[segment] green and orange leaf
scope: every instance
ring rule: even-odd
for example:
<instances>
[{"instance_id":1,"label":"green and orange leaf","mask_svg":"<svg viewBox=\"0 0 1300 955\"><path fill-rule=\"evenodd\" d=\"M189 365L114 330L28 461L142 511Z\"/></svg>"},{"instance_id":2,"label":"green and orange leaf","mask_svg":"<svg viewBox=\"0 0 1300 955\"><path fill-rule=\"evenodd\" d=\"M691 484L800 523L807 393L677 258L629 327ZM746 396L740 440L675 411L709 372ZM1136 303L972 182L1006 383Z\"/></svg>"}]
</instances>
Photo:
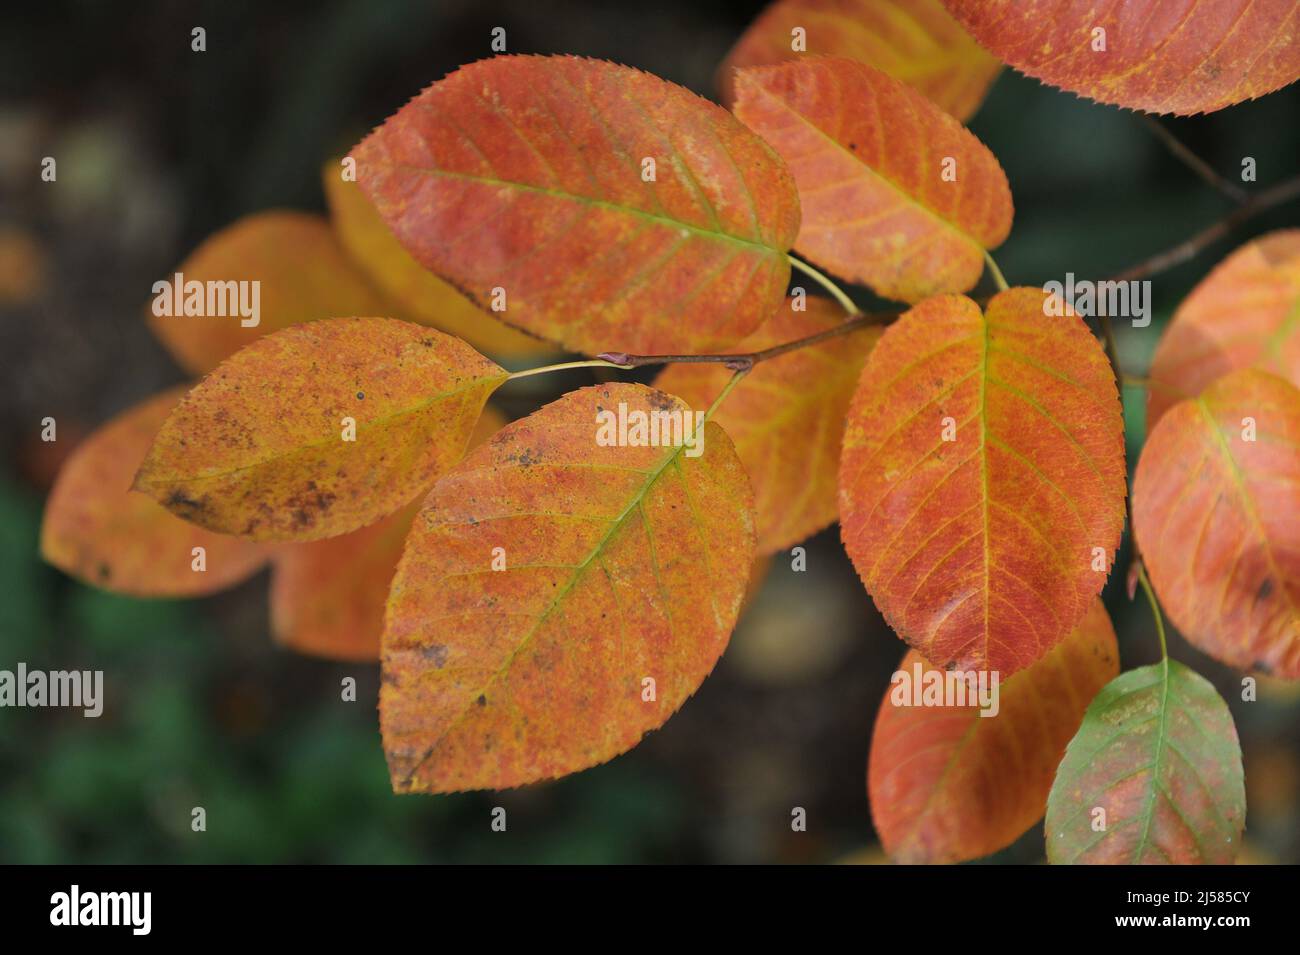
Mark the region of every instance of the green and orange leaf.
<instances>
[{"instance_id":1,"label":"green and orange leaf","mask_svg":"<svg viewBox=\"0 0 1300 955\"><path fill-rule=\"evenodd\" d=\"M625 66L571 57L503 56L465 66L429 87L353 150L358 181L396 237L416 261L459 288L483 308L504 304L500 319L577 351L679 352L724 347L752 332L782 302L789 275L787 252L799 228L798 202L793 183L776 153L724 110L681 87ZM647 159L654 161L654 181L646 181Z\"/></svg>"},{"instance_id":2,"label":"green and orange leaf","mask_svg":"<svg viewBox=\"0 0 1300 955\"><path fill-rule=\"evenodd\" d=\"M422 501L417 500L376 523L341 536L279 548L274 558L270 596L272 631L278 644L296 652L338 660L370 662L378 660L385 607L391 583L407 535ZM486 406L469 441L470 450L487 440L508 422L492 406Z\"/></svg>"},{"instance_id":3,"label":"green and orange leaf","mask_svg":"<svg viewBox=\"0 0 1300 955\"><path fill-rule=\"evenodd\" d=\"M715 412L713 419L727 431L748 474L755 493L759 554L769 554L795 544L831 524L838 517L837 485L843 421L864 361L881 332L871 327L852 334L800 349L756 365ZM736 349L743 352L756 351L831 329L845 320L841 307L825 299L807 298L807 311L793 311L790 302ZM656 379L656 386L699 408L708 407L733 374L721 365L684 363L670 366Z\"/></svg>"},{"instance_id":4,"label":"green and orange leaf","mask_svg":"<svg viewBox=\"0 0 1300 955\"><path fill-rule=\"evenodd\" d=\"M325 164L321 175L336 237L359 269L397 305L399 317L433 327L462 339L476 349L489 355L514 356L534 356L555 353L555 346L511 328L476 306L454 288L415 262L389 230L357 183L343 179L339 163L334 161Z\"/></svg>"},{"instance_id":5,"label":"green and orange leaf","mask_svg":"<svg viewBox=\"0 0 1300 955\"><path fill-rule=\"evenodd\" d=\"M1231 713L1210 683L1174 659L1122 673L1094 698L1060 765L1049 797L1045 827L1048 860L1055 864L1232 864L1240 846L1246 811L1241 751Z\"/></svg>"},{"instance_id":6,"label":"green and orange leaf","mask_svg":"<svg viewBox=\"0 0 1300 955\"><path fill-rule=\"evenodd\" d=\"M943 110L963 122L975 113L1002 67L1001 62L983 50L946 10L940 0L778 0L765 9L730 51L718 74L724 103L733 101L733 72L738 68L772 64L798 58L805 54L842 56L873 66L918 90ZM804 29L805 51L795 52L792 44L796 27Z\"/></svg>"},{"instance_id":7,"label":"green and orange leaf","mask_svg":"<svg viewBox=\"0 0 1300 955\"><path fill-rule=\"evenodd\" d=\"M882 701L874 728L868 772L868 783L873 819L885 850L898 862L913 864L953 863L980 858L1010 845L1042 817L1057 768L1093 697L1120 671L1115 633L1100 599L1096 598L1078 626L1040 660L998 685L996 715L981 717L979 705L933 707L896 705L893 698L900 686L891 687ZM911 677L919 665L922 673L944 675L914 650L905 655L899 670Z\"/></svg>"},{"instance_id":8,"label":"green and orange leaf","mask_svg":"<svg viewBox=\"0 0 1300 955\"><path fill-rule=\"evenodd\" d=\"M259 340L228 359L185 397L163 426L136 477L135 485L179 516L209 529L259 540L308 541L348 533L401 508L461 456L486 399L507 378L506 372L460 341L431 329L386 318L341 318L295 326ZM344 440L351 422L355 424L355 440Z\"/></svg>"},{"instance_id":9,"label":"green and orange leaf","mask_svg":"<svg viewBox=\"0 0 1300 955\"><path fill-rule=\"evenodd\" d=\"M385 623L380 700L381 727L393 786L398 793L508 788L585 769L625 752L677 710L707 676L727 644L745 592L745 574L754 558L753 500L743 468L721 426L705 423L702 455L691 457L681 447L605 446L597 443L597 415L603 410L679 412L688 410L683 401L636 384L606 384L573 392L503 430L438 481L417 517L393 583ZM645 699L646 679L655 680L654 700ZM504 559L506 570L493 570L494 559Z\"/></svg>"},{"instance_id":10,"label":"green and orange leaf","mask_svg":"<svg viewBox=\"0 0 1300 955\"><path fill-rule=\"evenodd\" d=\"M1116 385L1101 346L1076 315L1045 317L1043 291L1020 288L995 295L983 314L974 302L959 296L935 297L913 308L885 332L868 359L848 413L840 467L841 538L862 580L890 625L935 666L999 670L1004 678L1038 660L1073 629L1105 582L1124 524L1125 472L1122 416Z\"/></svg>"},{"instance_id":11,"label":"green and orange leaf","mask_svg":"<svg viewBox=\"0 0 1300 955\"><path fill-rule=\"evenodd\" d=\"M1133 517L1136 537L1153 584L1171 620L1192 644L1226 664L1292 679L1300 678L1300 471L1300 390L1268 372L1248 368L1217 380L1197 398L1181 402L1166 413L1148 437L1134 478Z\"/></svg>"},{"instance_id":12,"label":"green and orange leaf","mask_svg":"<svg viewBox=\"0 0 1300 955\"><path fill-rule=\"evenodd\" d=\"M119 593L143 597L187 597L213 593L233 585L252 575L265 564L270 553L265 547L205 530L177 518L147 496L131 491L132 478L160 428L187 389L182 387L163 392L113 418L76 448L61 470L47 501L41 532L41 553L46 561L84 582ZM204 571L194 570L195 547L204 548Z\"/></svg>"},{"instance_id":13,"label":"green and orange leaf","mask_svg":"<svg viewBox=\"0 0 1300 955\"><path fill-rule=\"evenodd\" d=\"M797 184L803 218L794 248L815 263L850 281L866 284L882 296L912 303L932 294L967 291L983 273L985 252L1001 244L1011 228L1013 205L1006 177L996 159L966 128L907 85L870 66L840 57L817 57L737 71L736 115L780 152Z\"/></svg>"},{"instance_id":14,"label":"green and orange leaf","mask_svg":"<svg viewBox=\"0 0 1300 955\"><path fill-rule=\"evenodd\" d=\"M153 302L146 311L151 329L182 367L195 374L206 374L240 349L266 335L300 323L340 315L386 314L390 309L386 301L350 261L326 220L321 216L289 211L267 211L248 216L209 237L164 280L172 284L178 272L187 286L191 282L258 282L258 325L243 326L241 315L159 315Z\"/></svg>"},{"instance_id":15,"label":"green and orange leaf","mask_svg":"<svg viewBox=\"0 0 1300 955\"><path fill-rule=\"evenodd\" d=\"M1182 302L1160 340L1150 368L1147 413L1148 432L1169 408L1185 397L1195 397L1214 380L1234 370L1258 366L1300 386L1300 229L1272 232L1240 247L1219 265Z\"/></svg>"},{"instance_id":16,"label":"green and orange leaf","mask_svg":"<svg viewBox=\"0 0 1300 955\"><path fill-rule=\"evenodd\" d=\"M1011 66L1046 83L1106 103L1148 112L1187 114L1209 112L1270 93L1300 78L1300 6L1292 0L1201 0L1097 3L1093 0L944 0L948 9L983 46Z\"/></svg>"}]
</instances>

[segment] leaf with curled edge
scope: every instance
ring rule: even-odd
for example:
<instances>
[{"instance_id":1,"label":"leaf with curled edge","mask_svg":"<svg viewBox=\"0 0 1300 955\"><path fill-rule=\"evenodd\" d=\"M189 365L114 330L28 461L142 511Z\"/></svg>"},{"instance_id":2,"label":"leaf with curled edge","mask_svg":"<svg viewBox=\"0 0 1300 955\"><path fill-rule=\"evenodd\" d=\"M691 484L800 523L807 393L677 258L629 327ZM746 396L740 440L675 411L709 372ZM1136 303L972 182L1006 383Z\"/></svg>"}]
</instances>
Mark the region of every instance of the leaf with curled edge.
<instances>
[{"instance_id":1,"label":"leaf with curled edge","mask_svg":"<svg viewBox=\"0 0 1300 955\"><path fill-rule=\"evenodd\" d=\"M459 340L429 328L385 318L339 318L301 324L256 341L227 360L188 394L163 425L135 480L135 486L180 516L203 527L256 540L309 541L350 532L402 507L461 456L487 397L507 378L506 372ZM355 440L346 440L347 418L355 424Z\"/></svg>"},{"instance_id":2,"label":"leaf with curled edge","mask_svg":"<svg viewBox=\"0 0 1300 955\"><path fill-rule=\"evenodd\" d=\"M849 335L808 346L758 364L719 407L713 419L727 431L749 475L755 494L759 554L769 554L789 547L828 526L837 518L837 481L843 420L865 358L882 332L877 328L864 328ZM845 321L841 308L830 300L808 297L806 311L793 311L791 301L736 349L742 352L756 351L828 330ZM656 380L656 387L682 398L695 407L707 407L726 385L732 373L721 365L683 363L670 366Z\"/></svg>"},{"instance_id":3,"label":"leaf with curled edge","mask_svg":"<svg viewBox=\"0 0 1300 955\"><path fill-rule=\"evenodd\" d=\"M627 67L574 57L502 56L464 66L425 90L353 150L360 185L403 246L418 261L487 309L505 292L503 321L577 351L596 353L612 348L641 353L705 351L733 343L753 331L782 302L789 275L788 250L798 230L798 198L780 157L723 109L672 83ZM647 159L654 161L654 181L646 181Z\"/></svg>"},{"instance_id":4,"label":"leaf with curled edge","mask_svg":"<svg viewBox=\"0 0 1300 955\"><path fill-rule=\"evenodd\" d=\"M864 283L883 296L912 303L932 294L967 291L980 279L987 250L1000 245L1010 230L1014 210L1006 177L996 159L969 131L909 86L868 65L840 57L817 57L737 71L736 115L772 144L788 165L798 187L803 219L794 248L813 262L850 281Z\"/></svg>"},{"instance_id":5,"label":"leaf with curled edge","mask_svg":"<svg viewBox=\"0 0 1300 955\"><path fill-rule=\"evenodd\" d=\"M842 540L864 584L892 628L936 666L999 670L1004 678L1038 660L1073 628L1105 583L1124 523L1125 473L1122 417L1117 389L1102 347L1076 315L1044 316L1045 292L1018 287L992 297L984 314L969 298L939 296L914 307L886 331L869 356L848 414L841 459L839 496Z\"/></svg>"},{"instance_id":6,"label":"leaf with curled edge","mask_svg":"<svg viewBox=\"0 0 1300 955\"><path fill-rule=\"evenodd\" d=\"M1168 660L1123 673L1105 686L1089 706L1080 729L1067 748L1049 795L1045 828L1048 859L1052 864L1232 864L1240 846L1246 811L1241 751L1231 712L1210 683L1177 661Z\"/></svg>"},{"instance_id":7,"label":"leaf with curled edge","mask_svg":"<svg viewBox=\"0 0 1300 955\"><path fill-rule=\"evenodd\" d=\"M873 819L884 849L898 862L910 864L952 863L981 858L1007 847L1042 818L1056 770L1092 699L1118 673L1119 653L1112 624L1099 598L1095 598L1077 627L1041 659L997 686L995 715L983 716L975 693L972 706L922 706L894 704L895 693L911 698L897 682L884 695L874 727L868 771L868 786ZM906 654L899 670L912 679L917 671L945 676L913 649Z\"/></svg>"},{"instance_id":8,"label":"leaf with curled edge","mask_svg":"<svg viewBox=\"0 0 1300 955\"><path fill-rule=\"evenodd\" d=\"M422 501L417 500L380 521L342 536L278 548L274 558L270 603L273 636L280 645L295 652L337 660L372 662L378 660L385 605L391 583L407 535ZM486 406L469 441L470 450L487 440L508 422L492 406Z\"/></svg>"},{"instance_id":9,"label":"leaf with curled edge","mask_svg":"<svg viewBox=\"0 0 1300 955\"><path fill-rule=\"evenodd\" d=\"M394 791L429 792L508 788L564 775L601 763L635 746L645 733L662 725L708 675L730 639L754 554L753 498L742 466L721 426L705 423L702 454L690 456L682 446L601 446L596 440L600 412L684 412L681 400L642 385L614 383L576 390L509 426L436 482L415 522L393 583L382 642L381 728ZM644 679L656 680L654 701L643 699ZM506 571L492 570L493 558L504 556Z\"/></svg>"},{"instance_id":10,"label":"leaf with curled edge","mask_svg":"<svg viewBox=\"0 0 1300 955\"><path fill-rule=\"evenodd\" d=\"M980 47L946 10L940 0L778 0L766 8L735 44L719 71L718 84L725 104L734 99L733 74L736 68L773 64L810 54L843 56L872 66L912 86L949 114L963 122L976 112L1003 64ZM806 49L798 53L792 49L793 29L803 27Z\"/></svg>"},{"instance_id":11,"label":"leaf with curled edge","mask_svg":"<svg viewBox=\"0 0 1300 955\"><path fill-rule=\"evenodd\" d=\"M257 282L257 325L243 326L245 319L226 304L226 315L158 315L157 296L145 311L152 331L182 367L196 374L204 374L245 346L269 334L300 323L340 315L384 315L390 310L387 302L352 263L322 216L277 209L246 216L209 237L163 280L174 284L176 272L183 276L183 282L218 283L223 283ZM214 295L213 311L223 311L222 302ZM245 289L251 297L254 287L248 284ZM207 310L206 284L203 305Z\"/></svg>"},{"instance_id":12,"label":"leaf with curled edge","mask_svg":"<svg viewBox=\"0 0 1300 955\"><path fill-rule=\"evenodd\" d=\"M415 262L393 235L356 182L343 179L338 160L325 163L322 176L333 227L340 243L361 271L397 305L399 317L433 327L462 339L476 349L490 355L522 357L552 354L557 350L555 346L510 327L472 303L454 288Z\"/></svg>"},{"instance_id":13,"label":"leaf with curled edge","mask_svg":"<svg viewBox=\"0 0 1300 955\"><path fill-rule=\"evenodd\" d=\"M1267 372L1249 368L1220 378L1199 396L1172 407L1149 434L1134 478L1133 517L1136 538L1153 584L1172 622L1196 647L1228 665L1293 679L1300 678L1300 389Z\"/></svg>"},{"instance_id":14,"label":"leaf with curled edge","mask_svg":"<svg viewBox=\"0 0 1300 955\"><path fill-rule=\"evenodd\" d=\"M1148 375L1147 428L1149 432L1164 413L1181 399L1196 396L1214 380L1232 371L1253 366L1270 371L1300 386L1300 229L1276 231L1242 245L1214 269L1182 302L1158 343Z\"/></svg>"},{"instance_id":15,"label":"leaf with curled edge","mask_svg":"<svg viewBox=\"0 0 1300 955\"><path fill-rule=\"evenodd\" d=\"M220 591L249 577L268 561L267 547L208 531L175 517L154 501L130 490L134 474L166 418L188 389L184 386L164 391L114 417L76 448L63 466L46 503L41 533L41 554L48 563L93 586L137 597L192 597ZM204 571L194 570L195 547L204 547Z\"/></svg>"},{"instance_id":16,"label":"leaf with curled edge","mask_svg":"<svg viewBox=\"0 0 1300 955\"><path fill-rule=\"evenodd\" d=\"M1012 67L1043 82L1104 103L1155 113L1194 114L1218 110L1274 91L1300 78L1300 6L1293 0L1189 0L1181 3L1078 0L943 0L949 11L983 46ZM1096 49L1100 30L1104 31L1105 50Z\"/></svg>"}]
</instances>

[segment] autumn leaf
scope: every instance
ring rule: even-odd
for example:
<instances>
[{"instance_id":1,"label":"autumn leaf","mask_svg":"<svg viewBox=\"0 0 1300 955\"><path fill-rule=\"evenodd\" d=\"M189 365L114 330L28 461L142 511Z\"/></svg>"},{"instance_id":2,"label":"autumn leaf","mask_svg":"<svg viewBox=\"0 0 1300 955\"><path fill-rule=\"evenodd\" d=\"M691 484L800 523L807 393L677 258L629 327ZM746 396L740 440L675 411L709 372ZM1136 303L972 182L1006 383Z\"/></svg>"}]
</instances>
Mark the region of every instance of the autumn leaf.
<instances>
[{"instance_id":1,"label":"autumn leaf","mask_svg":"<svg viewBox=\"0 0 1300 955\"><path fill-rule=\"evenodd\" d=\"M994 296L983 315L976 303L959 296L934 297L913 308L885 332L868 359L848 413L840 470L841 538L862 580L890 625L935 666L999 670L1004 678L1038 660L1074 627L1105 583L1124 523L1125 469L1121 411L1116 385L1102 348L1075 314L1046 318L1042 290L1019 288Z\"/></svg>"},{"instance_id":2,"label":"autumn leaf","mask_svg":"<svg viewBox=\"0 0 1300 955\"><path fill-rule=\"evenodd\" d=\"M1187 114L1210 112L1269 93L1300 78L1299 6L1292 0L1193 0L1183 3L1097 3L1085 0L943 0L949 10L984 47L1015 68L1046 83L1106 103L1148 112Z\"/></svg>"},{"instance_id":3,"label":"autumn leaf","mask_svg":"<svg viewBox=\"0 0 1300 955\"><path fill-rule=\"evenodd\" d=\"M397 512L373 524L341 536L282 547L275 554L270 595L272 631L278 644L296 652L338 660L370 662L378 660L384 613L389 589L406 537L422 502L418 499ZM487 405L468 442L471 449L491 437L508 422L498 411Z\"/></svg>"},{"instance_id":4,"label":"autumn leaf","mask_svg":"<svg viewBox=\"0 0 1300 955\"><path fill-rule=\"evenodd\" d=\"M577 351L681 352L727 346L748 334L779 307L789 278L788 249L798 230L798 202L790 176L774 152L723 109L675 85L628 67L572 57L502 56L465 66L428 88L353 150L360 185L410 255L506 322Z\"/></svg>"},{"instance_id":5,"label":"autumn leaf","mask_svg":"<svg viewBox=\"0 0 1300 955\"><path fill-rule=\"evenodd\" d=\"M642 385L614 383L574 391L502 431L436 482L414 524L393 584L385 623L380 700L381 729L395 792L439 792L507 788L571 773L606 761L636 745L645 733L663 724L704 680L725 648L737 617L754 553L753 500L743 468L723 429L711 421L703 429L702 453L680 446L609 446L598 441L599 416L688 412L683 401Z\"/></svg>"},{"instance_id":6,"label":"autumn leaf","mask_svg":"<svg viewBox=\"0 0 1300 955\"><path fill-rule=\"evenodd\" d=\"M1242 245L1210 273L1181 304L1159 341L1149 372L1147 427L1149 431L1166 411L1184 397L1194 397L1216 379L1233 370L1259 366L1300 386L1300 229L1277 231Z\"/></svg>"},{"instance_id":7,"label":"autumn leaf","mask_svg":"<svg viewBox=\"0 0 1300 955\"><path fill-rule=\"evenodd\" d=\"M1134 531L1152 582L1170 618L1191 643L1230 666L1296 679L1300 676L1300 550L1295 546L1300 530L1300 390L1263 370L1242 370L1219 379L1195 399L1183 401L1166 413L1149 436L1135 473L1133 507Z\"/></svg>"},{"instance_id":8,"label":"autumn leaf","mask_svg":"<svg viewBox=\"0 0 1300 955\"><path fill-rule=\"evenodd\" d=\"M755 496L759 554L769 554L795 544L831 524L837 517L837 483L843 420L865 359L881 330L866 327L860 331L788 353L758 364L719 408L713 419L727 431L750 477ZM845 319L840 307L825 299L806 298L807 311L793 311L791 301L736 349L742 352L757 351L833 328ZM658 377L656 387L682 398L695 407L707 407L727 383L732 373L720 365L686 363L671 366Z\"/></svg>"},{"instance_id":9,"label":"autumn leaf","mask_svg":"<svg viewBox=\"0 0 1300 955\"><path fill-rule=\"evenodd\" d=\"M912 86L946 112L963 122L975 113L1001 68L1001 63L982 49L949 14L939 0L776 0L751 25L730 52L718 73L724 104L733 100L733 73L736 68L773 64L811 54L838 55L868 64ZM803 29L804 50L793 50L797 29Z\"/></svg>"},{"instance_id":10,"label":"autumn leaf","mask_svg":"<svg viewBox=\"0 0 1300 955\"><path fill-rule=\"evenodd\" d=\"M326 162L322 175L333 226L338 239L358 269L365 274L398 305L400 317L436 328L460 338L481 352L505 356L537 356L556 352L556 347L511 328L477 307L451 286L415 262L388 229L372 204L355 182L343 180L338 161Z\"/></svg>"},{"instance_id":11,"label":"autumn leaf","mask_svg":"<svg viewBox=\"0 0 1300 955\"><path fill-rule=\"evenodd\" d=\"M314 540L350 532L400 508L460 457L487 396L506 379L506 372L459 341L434 330L385 318L341 318L295 326L253 343L226 361L185 397L163 426L134 483L177 515L204 527L257 540Z\"/></svg>"},{"instance_id":12,"label":"autumn leaf","mask_svg":"<svg viewBox=\"0 0 1300 955\"><path fill-rule=\"evenodd\" d=\"M983 716L975 687L969 689L971 705L912 706L916 673L926 674L920 682L946 680L946 671L930 666L915 649L906 654L898 672L910 682L893 681L881 704L874 728L868 772L868 785L873 818L884 848L896 861L909 864L955 863L979 858L1004 849L1042 818L1057 767L1091 700L1118 672L1119 654L1113 627L1099 598L1095 598L1078 626L1041 659L997 686L989 716Z\"/></svg>"},{"instance_id":13,"label":"autumn leaf","mask_svg":"<svg viewBox=\"0 0 1300 955\"><path fill-rule=\"evenodd\" d=\"M207 373L240 349L264 336L299 323L340 315L387 314L388 305L348 259L324 217L289 211L270 211L250 215L211 236L183 262L160 281L168 283L146 308L150 328L182 367L196 374ZM186 300L191 295L203 314L184 314ZM236 308L240 291L248 318ZM209 309L209 282L214 292ZM175 287L178 272L182 277L180 288Z\"/></svg>"},{"instance_id":14,"label":"autumn leaf","mask_svg":"<svg viewBox=\"0 0 1300 955\"><path fill-rule=\"evenodd\" d=\"M1060 765L1048 799L1046 837L1048 860L1055 864L1231 864L1240 846L1246 811L1241 752L1231 713L1210 683L1177 661L1168 660L1123 673L1106 685L1093 700Z\"/></svg>"},{"instance_id":15,"label":"autumn leaf","mask_svg":"<svg viewBox=\"0 0 1300 955\"><path fill-rule=\"evenodd\" d=\"M165 419L187 389L181 386L156 395L110 420L79 446L64 465L47 500L41 532L41 554L47 562L91 585L141 598L195 596L218 592L251 576L268 560L268 550L260 545L210 532L181 520L144 495L130 491L133 475ZM196 570L195 548L202 548L202 570Z\"/></svg>"},{"instance_id":16,"label":"autumn leaf","mask_svg":"<svg viewBox=\"0 0 1300 955\"><path fill-rule=\"evenodd\" d=\"M775 147L787 163L797 185L803 215L795 250L847 280L866 284L882 296L913 303L931 294L969 290L983 273L985 250L999 246L1009 233L1014 210L1006 178L996 159L970 132L907 85L868 65L838 57L819 57L737 71L736 115Z\"/></svg>"}]
</instances>

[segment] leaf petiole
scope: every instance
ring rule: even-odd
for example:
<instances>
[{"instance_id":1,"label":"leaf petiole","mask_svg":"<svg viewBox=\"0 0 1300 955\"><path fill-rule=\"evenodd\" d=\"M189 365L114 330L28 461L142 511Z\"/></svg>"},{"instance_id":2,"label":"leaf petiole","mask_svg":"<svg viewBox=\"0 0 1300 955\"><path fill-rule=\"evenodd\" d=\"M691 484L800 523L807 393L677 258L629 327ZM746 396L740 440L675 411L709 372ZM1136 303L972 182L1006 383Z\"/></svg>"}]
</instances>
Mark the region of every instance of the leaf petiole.
<instances>
[{"instance_id":1,"label":"leaf petiole","mask_svg":"<svg viewBox=\"0 0 1300 955\"><path fill-rule=\"evenodd\" d=\"M999 291L1008 291L1008 285L1001 271L989 251L985 250L984 256L987 267Z\"/></svg>"},{"instance_id":2,"label":"leaf petiole","mask_svg":"<svg viewBox=\"0 0 1300 955\"><path fill-rule=\"evenodd\" d=\"M1167 668L1168 662L1167 641L1162 613L1157 599L1145 570L1144 566L1138 565L1138 580L1147 598L1152 610L1160 645L1162 658Z\"/></svg>"},{"instance_id":3,"label":"leaf petiole","mask_svg":"<svg viewBox=\"0 0 1300 955\"><path fill-rule=\"evenodd\" d=\"M810 265L791 255L787 255L792 267L803 272L820 285L844 308L849 315L855 317L862 314L860 309L834 281Z\"/></svg>"}]
</instances>

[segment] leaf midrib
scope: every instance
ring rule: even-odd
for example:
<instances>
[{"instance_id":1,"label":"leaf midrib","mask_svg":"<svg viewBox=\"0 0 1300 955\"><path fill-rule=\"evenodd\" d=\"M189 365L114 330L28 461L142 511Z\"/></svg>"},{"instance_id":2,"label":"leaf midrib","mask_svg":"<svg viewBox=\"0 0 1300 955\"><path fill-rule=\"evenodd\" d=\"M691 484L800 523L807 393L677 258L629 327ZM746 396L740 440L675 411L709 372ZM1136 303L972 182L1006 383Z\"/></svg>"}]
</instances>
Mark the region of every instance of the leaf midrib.
<instances>
[{"instance_id":1,"label":"leaf midrib","mask_svg":"<svg viewBox=\"0 0 1300 955\"><path fill-rule=\"evenodd\" d=\"M451 732L457 728L474 708L474 700L487 693L496 681L512 667L517 657L538 633L543 624L583 577L593 562L601 558L607 545L622 527L630 514L639 508L650 490L686 447L678 444L658 467L649 472L646 480L635 493L623 511L611 522L611 526L580 564L574 565L569 581L559 591L548 606L536 617L532 626L496 671L474 691L465 695L466 703L437 738L412 765L402 781L408 787L417 773L434 754ZM650 526L646 518L647 531Z\"/></svg>"},{"instance_id":2,"label":"leaf midrib","mask_svg":"<svg viewBox=\"0 0 1300 955\"><path fill-rule=\"evenodd\" d=\"M763 254L784 258L785 251L758 239L749 239L729 233L707 228L679 219L654 213L612 201L533 184L430 167L422 167L409 164L396 164L398 168L404 168L420 174L441 177L540 194L590 207L606 209L669 227L676 230L683 229L712 240L729 242Z\"/></svg>"}]
</instances>

